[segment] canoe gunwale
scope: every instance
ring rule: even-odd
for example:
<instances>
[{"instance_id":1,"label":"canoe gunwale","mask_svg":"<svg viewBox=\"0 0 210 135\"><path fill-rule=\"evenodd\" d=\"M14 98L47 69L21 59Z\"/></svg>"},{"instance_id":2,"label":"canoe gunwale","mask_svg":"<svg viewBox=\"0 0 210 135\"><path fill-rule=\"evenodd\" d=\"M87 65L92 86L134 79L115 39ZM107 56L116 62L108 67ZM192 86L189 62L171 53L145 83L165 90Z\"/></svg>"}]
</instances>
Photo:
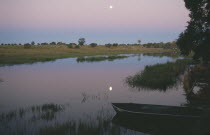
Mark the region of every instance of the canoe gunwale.
<instances>
[{"instance_id":1,"label":"canoe gunwale","mask_svg":"<svg viewBox=\"0 0 210 135\"><path fill-rule=\"evenodd\" d=\"M132 114L136 114L137 116L137 114L150 115L166 116L179 117L194 118L199 118L202 116L198 115L182 115L176 114L178 115L164 113L160 114L162 113L152 113L140 111L138 112L136 111L126 110L115 105L113 105L117 103L115 103L113 104L112 102L113 109L114 107L114 110L118 113Z\"/></svg>"}]
</instances>

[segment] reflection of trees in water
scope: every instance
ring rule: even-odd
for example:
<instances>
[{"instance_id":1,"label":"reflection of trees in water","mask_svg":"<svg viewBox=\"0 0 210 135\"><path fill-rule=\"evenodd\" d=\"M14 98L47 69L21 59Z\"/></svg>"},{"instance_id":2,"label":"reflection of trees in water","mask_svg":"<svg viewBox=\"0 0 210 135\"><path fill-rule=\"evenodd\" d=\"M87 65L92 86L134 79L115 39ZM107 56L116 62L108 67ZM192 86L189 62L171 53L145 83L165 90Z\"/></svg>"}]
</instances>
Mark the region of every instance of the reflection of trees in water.
<instances>
[{"instance_id":1,"label":"reflection of trees in water","mask_svg":"<svg viewBox=\"0 0 210 135\"><path fill-rule=\"evenodd\" d=\"M50 104L46 104L42 105L38 105L26 108L22 108L12 111L5 113L0 113L0 133L4 135L14 135L12 134L19 135L38 135L36 134L45 135L101 135L105 134L114 135L119 135L128 134L135 135L139 133L131 131L112 124L111 125L111 121L113 116L113 110L108 109L103 107L97 112L93 114L89 114L84 111L82 117L78 119L73 116L65 114L69 114L72 108L68 105Z\"/></svg>"},{"instance_id":2,"label":"reflection of trees in water","mask_svg":"<svg viewBox=\"0 0 210 135\"><path fill-rule=\"evenodd\" d=\"M102 93L94 94L89 94L85 92L84 92L80 95L82 95L82 99L81 103L84 103L88 101L88 100L97 101L98 99L98 101L102 100L106 100L107 102L108 98L108 94L106 93L104 93L100 94Z\"/></svg>"},{"instance_id":3,"label":"reflection of trees in water","mask_svg":"<svg viewBox=\"0 0 210 135\"><path fill-rule=\"evenodd\" d=\"M26 108L22 108L15 110L7 112L1 113L0 116L0 133L2 133L6 135L10 135L14 134L19 135L36 134L37 131L35 131L45 123L49 123L56 119L57 115L61 113L65 108L63 105L53 104L43 104L45 105L34 106Z\"/></svg>"},{"instance_id":4,"label":"reflection of trees in water","mask_svg":"<svg viewBox=\"0 0 210 135\"><path fill-rule=\"evenodd\" d=\"M51 104L46 104L38 106L33 106L30 108L24 108L26 109L21 108L16 110L10 111L6 113L1 113L0 116L0 122L5 123L16 120L20 120L26 118L33 121L40 120L44 120L48 121L52 120L56 118L57 113L62 112L60 111L64 110L64 106L63 105Z\"/></svg>"},{"instance_id":5,"label":"reflection of trees in water","mask_svg":"<svg viewBox=\"0 0 210 135\"><path fill-rule=\"evenodd\" d=\"M166 56L169 57L173 58L174 59L178 59L176 58L180 57L180 53L178 52L169 52L171 53L167 52L163 52L165 53L144 53L143 56L153 56L161 58Z\"/></svg>"},{"instance_id":6,"label":"reflection of trees in water","mask_svg":"<svg viewBox=\"0 0 210 135\"><path fill-rule=\"evenodd\" d=\"M191 68L187 74L185 75L184 80L184 88L186 95L187 100L189 105L206 105L210 106L210 66L198 65L196 66Z\"/></svg>"},{"instance_id":7,"label":"reflection of trees in water","mask_svg":"<svg viewBox=\"0 0 210 135\"><path fill-rule=\"evenodd\" d=\"M138 55L138 59L136 60L141 61L141 55L143 54L138 54L137 57Z\"/></svg>"}]
</instances>

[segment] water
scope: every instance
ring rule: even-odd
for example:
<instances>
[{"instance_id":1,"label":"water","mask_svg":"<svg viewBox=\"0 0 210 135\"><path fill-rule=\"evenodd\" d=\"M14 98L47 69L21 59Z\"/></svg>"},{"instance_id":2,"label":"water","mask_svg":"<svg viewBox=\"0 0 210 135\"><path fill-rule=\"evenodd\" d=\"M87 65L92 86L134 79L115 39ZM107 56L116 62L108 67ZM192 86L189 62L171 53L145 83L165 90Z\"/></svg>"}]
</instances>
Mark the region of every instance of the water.
<instances>
[{"instance_id":1,"label":"water","mask_svg":"<svg viewBox=\"0 0 210 135\"><path fill-rule=\"evenodd\" d=\"M140 135L153 134L153 132L141 132L129 129L112 122L115 113L111 105L112 102L129 103L137 103L154 104L180 106L187 103L185 94L182 83L180 81L173 87L164 92L156 90L140 89L130 88L125 82L126 77L133 75L140 71L144 70L145 66L160 63L165 63L168 61L173 61L176 59L166 56L162 57L142 55L129 55L128 58L111 61L90 62L78 63L75 58L60 59L53 62L38 63L32 64L26 64L0 67L0 122L0 135L21 134L21 135L28 134L88 134L92 135L97 134L121 134ZM109 87L112 87L112 91L110 91ZM44 108L48 105L47 109Z\"/></svg>"}]
</instances>

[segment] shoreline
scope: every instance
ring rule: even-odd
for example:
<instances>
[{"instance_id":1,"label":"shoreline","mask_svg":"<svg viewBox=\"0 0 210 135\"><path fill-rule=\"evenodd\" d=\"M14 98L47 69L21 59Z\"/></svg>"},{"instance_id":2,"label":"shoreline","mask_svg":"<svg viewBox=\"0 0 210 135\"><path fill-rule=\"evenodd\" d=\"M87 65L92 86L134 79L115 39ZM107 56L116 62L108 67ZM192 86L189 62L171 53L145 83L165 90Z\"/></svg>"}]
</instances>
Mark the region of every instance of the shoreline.
<instances>
[{"instance_id":1,"label":"shoreline","mask_svg":"<svg viewBox=\"0 0 210 135\"><path fill-rule=\"evenodd\" d=\"M78 49L73 48L69 48L65 45L51 45L53 46L45 45L35 45L31 47L33 48L28 49L24 49L24 47L22 46L0 46L0 66L19 64L31 63L40 62L53 61L57 59L88 56L104 55L108 55L129 54L134 54L149 53L161 54L163 53L176 54L180 53L176 50L171 49L155 48L146 48L139 46L123 46L113 47L109 48L104 46L91 47L87 45L82 46Z\"/></svg>"}]
</instances>

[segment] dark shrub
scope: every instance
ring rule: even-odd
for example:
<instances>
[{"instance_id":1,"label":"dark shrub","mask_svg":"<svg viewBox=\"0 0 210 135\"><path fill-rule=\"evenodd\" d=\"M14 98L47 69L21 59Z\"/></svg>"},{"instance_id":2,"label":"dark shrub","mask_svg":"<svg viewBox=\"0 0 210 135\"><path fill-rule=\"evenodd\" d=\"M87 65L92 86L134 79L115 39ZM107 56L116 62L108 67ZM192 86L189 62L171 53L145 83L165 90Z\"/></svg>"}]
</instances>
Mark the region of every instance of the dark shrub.
<instances>
[{"instance_id":1,"label":"dark shrub","mask_svg":"<svg viewBox=\"0 0 210 135\"><path fill-rule=\"evenodd\" d=\"M33 48L32 47L32 45L28 43L26 43L25 45L24 43L24 48L27 49Z\"/></svg>"},{"instance_id":2,"label":"dark shrub","mask_svg":"<svg viewBox=\"0 0 210 135\"><path fill-rule=\"evenodd\" d=\"M57 42L57 45L63 45L65 43L59 42Z\"/></svg>"},{"instance_id":3,"label":"dark shrub","mask_svg":"<svg viewBox=\"0 0 210 135\"><path fill-rule=\"evenodd\" d=\"M70 45L74 46L78 45L75 43L70 43Z\"/></svg>"},{"instance_id":4,"label":"dark shrub","mask_svg":"<svg viewBox=\"0 0 210 135\"><path fill-rule=\"evenodd\" d=\"M84 45L86 41L85 42L85 38L80 38L78 41L79 46L80 45Z\"/></svg>"},{"instance_id":5,"label":"dark shrub","mask_svg":"<svg viewBox=\"0 0 210 135\"><path fill-rule=\"evenodd\" d=\"M96 47L97 45L97 43L91 43L90 46L92 47Z\"/></svg>"},{"instance_id":6,"label":"dark shrub","mask_svg":"<svg viewBox=\"0 0 210 135\"><path fill-rule=\"evenodd\" d=\"M78 45L76 45L75 48L78 49L81 47Z\"/></svg>"},{"instance_id":7,"label":"dark shrub","mask_svg":"<svg viewBox=\"0 0 210 135\"><path fill-rule=\"evenodd\" d=\"M41 45L48 45L48 43L44 42L46 43L41 43Z\"/></svg>"},{"instance_id":8,"label":"dark shrub","mask_svg":"<svg viewBox=\"0 0 210 135\"><path fill-rule=\"evenodd\" d=\"M35 45L35 42L33 41L32 40L31 45Z\"/></svg>"},{"instance_id":9,"label":"dark shrub","mask_svg":"<svg viewBox=\"0 0 210 135\"><path fill-rule=\"evenodd\" d=\"M73 48L73 45L69 44L66 46L69 48Z\"/></svg>"},{"instance_id":10,"label":"dark shrub","mask_svg":"<svg viewBox=\"0 0 210 135\"><path fill-rule=\"evenodd\" d=\"M109 43L110 44L105 44L105 47L109 47L109 48L113 45Z\"/></svg>"},{"instance_id":11,"label":"dark shrub","mask_svg":"<svg viewBox=\"0 0 210 135\"><path fill-rule=\"evenodd\" d=\"M56 42L51 42L50 45L56 45Z\"/></svg>"},{"instance_id":12,"label":"dark shrub","mask_svg":"<svg viewBox=\"0 0 210 135\"><path fill-rule=\"evenodd\" d=\"M113 47L117 47L118 45L118 43L114 43L113 46Z\"/></svg>"}]
</instances>

